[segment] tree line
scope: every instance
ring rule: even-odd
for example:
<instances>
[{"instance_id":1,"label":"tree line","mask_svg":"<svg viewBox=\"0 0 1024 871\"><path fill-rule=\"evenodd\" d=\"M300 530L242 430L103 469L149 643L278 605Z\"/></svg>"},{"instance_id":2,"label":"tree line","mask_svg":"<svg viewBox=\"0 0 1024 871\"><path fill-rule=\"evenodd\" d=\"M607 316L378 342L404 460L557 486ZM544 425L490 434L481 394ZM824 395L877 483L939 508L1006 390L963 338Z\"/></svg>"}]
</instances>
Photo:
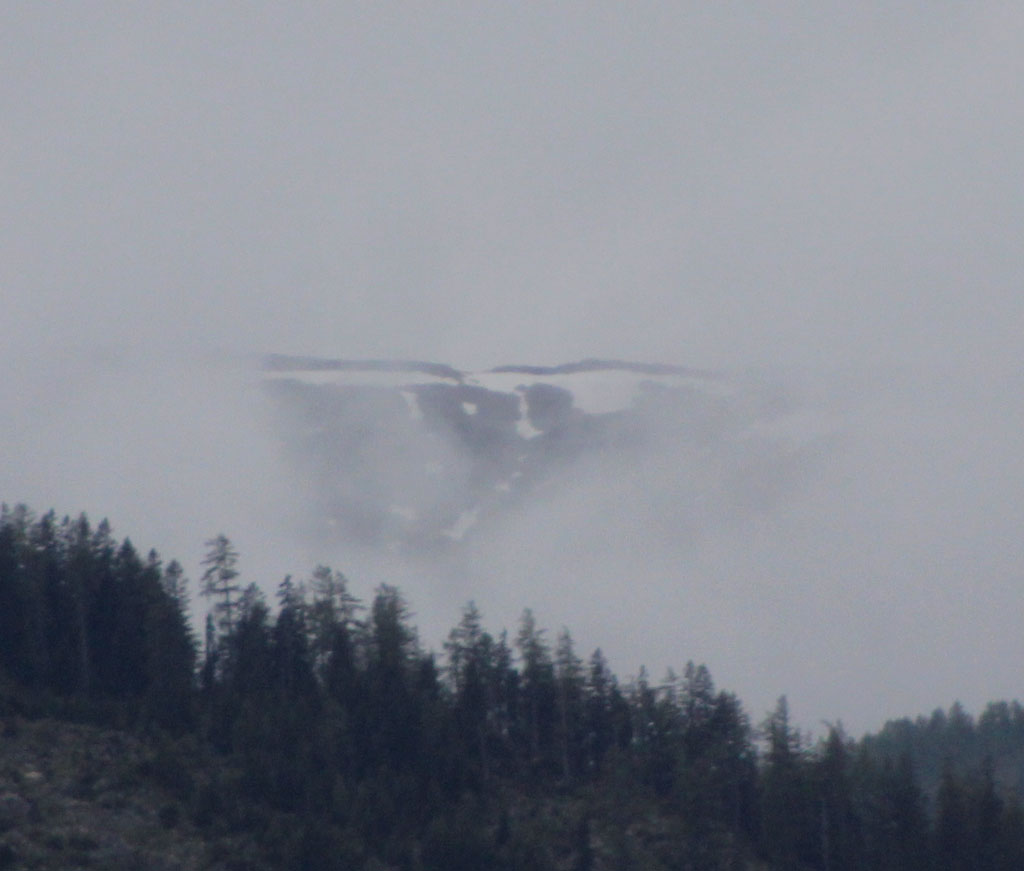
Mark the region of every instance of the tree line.
<instances>
[{"instance_id":1,"label":"tree line","mask_svg":"<svg viewBox=\"0 0 1024 871\"><path fill-rule=\"evenodd\" d=\"M551 638L527 609L514 634L489 632L476 605L469 603L438 654L422 648L401 591L381 584L366 603L353 595L343 574L323 565L301 582L285 577L270 603L257 586L242 584L237 553L224 535L209 540L199 590L211 602L200 639L193 630L188 583L179 564L114 539L109 524L33 513L21 506L0 511L0 712L87 719L137 730L154 738L152 774L174 793L194 824L217 832L249 832L261 849L241 867L323 869L704 869L759 868L783 871L866 869L1007 871L1024 867L1024 820L1012 774L1024 750L1024 714L1018 704L997 703L976 722L955 705L949 714L890 724L877 735L854 742L837 725L813 742L792 725L784 697L764 721L754 725L736 696L716 687L706 666L691 663L655 682L645 671L621 683L599 650L581 657L566 629Z\"/></svg>"}]
</instances>

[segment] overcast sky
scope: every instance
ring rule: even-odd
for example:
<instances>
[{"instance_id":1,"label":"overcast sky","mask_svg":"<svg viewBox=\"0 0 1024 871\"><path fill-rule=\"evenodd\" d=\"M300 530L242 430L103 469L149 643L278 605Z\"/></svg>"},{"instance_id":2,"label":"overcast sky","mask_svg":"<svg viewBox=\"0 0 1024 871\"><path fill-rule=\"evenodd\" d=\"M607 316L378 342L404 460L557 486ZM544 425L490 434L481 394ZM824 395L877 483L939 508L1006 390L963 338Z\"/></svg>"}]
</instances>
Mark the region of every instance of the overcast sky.
<instances>
[{"instance_id":1,"label":"overcast sky","mask_svg":"<svg viewBox=\"0 0 1024 871\"><path fill-rule=\"evenodd\" d=\"M963 697L977 704L994 695L1020 695L1024 474L1021 457L1024 181L1024 9L1000 2L807 3L307 4L8 3L0 7L0 499L110 515L117 531L171 551L232 526L241 503L284 512L295 495L264 436L239 432L235 374L208 375L199 363L222 350L433 359L466 368L517 362L548 364L594 355L789 374L843 420L844 442L813 490L754 535L709 534L701 571L744 580L793 577L792 593L750 607L778 614L778 630L714 622L715 598L704 592L708 639L692 635L715 675L717 654L736 689L766 681L748 670L754 643L775 645L770 668L785 669L784 622L798 617L818 626L796 649L800 679L772 673L770 692L789 692L797 715L830 718L847 697L826 674L839 661L863 673L854 703L872 708L863 724ZM927 637L932 646L886 680L884 664ZM651 557L650 584L672 585L669 551ZM833 602L822 619L807 591ZM511 584L520 569L510 556L504 570ZM663 609L657 594L639 604Z\"/></svg>"}]
</instances>

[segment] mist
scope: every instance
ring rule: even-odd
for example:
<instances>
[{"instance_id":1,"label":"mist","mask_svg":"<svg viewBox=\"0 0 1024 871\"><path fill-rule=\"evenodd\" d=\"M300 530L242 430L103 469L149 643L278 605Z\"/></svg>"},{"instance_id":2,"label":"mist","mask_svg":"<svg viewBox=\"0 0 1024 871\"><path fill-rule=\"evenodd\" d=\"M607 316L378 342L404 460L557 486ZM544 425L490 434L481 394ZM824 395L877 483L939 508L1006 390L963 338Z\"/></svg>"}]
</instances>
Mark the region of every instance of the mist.
<instances>
[{"instance_id":1,"label":"mist","mask_svg":"<svg viewBox=\"0 0 1024 871\"><path fill-rule=\"evenodd\" d=\"M727 3L692 9L661 5L329 10L261 4L182 10L151 4L51 9L10 3L0 13L0 109L0 501L110 518L117 534L181 560L196 580L205 540L223 530L241 551L243 575L268 589L323 562L346 572L360 595L387 581L406 591L426 644L435 648L471 598L492 627L510 627L527 605L552 632L567 624L583 653L601 645L619 675L701 661L759 717L784 692L801 724L840 719L854 732L959 699L975 709L991 698L1017 696L1024 641L1015 622L1021 579L1024 496L1021 254L1024 13L994 1L957 6L914 2L893 10L785 4L766 12ZM699 451L666 436L626 467L586 463L548 482L536 499L477 531L449 554L416 557L328 540L310 530L317 497L293 462L260 382L258 353L431 360L472 371L509 363L554 364L595 356L704 367L785 404L784 430Z\"/></svg>"}]
</instances>

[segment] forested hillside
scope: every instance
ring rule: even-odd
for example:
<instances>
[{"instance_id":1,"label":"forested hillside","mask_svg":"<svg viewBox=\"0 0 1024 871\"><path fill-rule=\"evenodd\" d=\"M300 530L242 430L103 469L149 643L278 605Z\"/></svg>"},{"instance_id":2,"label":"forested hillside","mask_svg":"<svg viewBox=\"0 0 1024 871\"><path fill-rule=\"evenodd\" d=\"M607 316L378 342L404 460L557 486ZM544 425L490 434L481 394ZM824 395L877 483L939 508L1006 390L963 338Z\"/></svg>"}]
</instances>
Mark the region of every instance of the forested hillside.
<instances>
[{"instance_id":1,"label":"forested hillside","mask_svg":"<svg viewBox=\"0 0 1024 871\"><path fill-rule=\"evenodd\" d=\"M1021 809L1024 710L1016 703L994 703L976 721L957 706L926 719L891 723L877 735L854 742L837 726L812 742L789 720L785 698L763 722L753 723L737 697L715 687L707 667L691 663L656 680L644 672L620 682L598 650L584 657L566 629L551 637L526 610L513 636L489 631L475 605L468 604L439 655L422 648L401 592L384 584L360 602L339 571L319 566L307 580L283 579L273 603L239 574L238 555L223 535L210 540L199 589L212 606L200 639L193 630L187 581L179 565L115 540L108 523L35 514L20 506L0 514L0 713L9 727L1 741L12 741L20 722L45 718L130 730L151 749L135 772L173 796L164 821L220 846L194 867L316 869L531 869L821 869L969 869L1008 871L1024 867L1024 814ZM0 867L33 867L2 829L14 826L0 814ZM24 785L0 771L0 797L29 804ZM234 836L253 847L226 856L222 844Z\"/></svg>"}]
</instances>

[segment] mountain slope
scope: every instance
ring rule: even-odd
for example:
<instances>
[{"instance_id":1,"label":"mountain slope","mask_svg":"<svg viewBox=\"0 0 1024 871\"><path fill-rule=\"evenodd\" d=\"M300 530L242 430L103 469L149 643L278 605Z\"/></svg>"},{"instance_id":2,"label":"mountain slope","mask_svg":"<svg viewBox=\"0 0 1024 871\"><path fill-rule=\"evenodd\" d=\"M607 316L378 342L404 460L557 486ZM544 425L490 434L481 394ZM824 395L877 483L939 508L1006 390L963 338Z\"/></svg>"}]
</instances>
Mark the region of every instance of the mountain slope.
<instances>
[{"instance_id":1,"label":"mountain slope","mask_svg":"<svg viewBox=\"0 0 1024 871\"><path fill-rule=\"evenodd\" d=\"M799 421L783 396L707 371L678 366L595 359L553 366L509 365L472 373L442 364L413 361L354 361L271 355L263 360L264 386L275 410L276 431L316 499L309 518L320 525L321 535L407 551L444 548L535 498L546 487L566 486L583 474L604 474L639 464L654 453L680 462L694 461L717 470L730 501L756 498L757 479L788 476L794 459L821 431L821 421Z\"/></svg>"}]
</instances>

